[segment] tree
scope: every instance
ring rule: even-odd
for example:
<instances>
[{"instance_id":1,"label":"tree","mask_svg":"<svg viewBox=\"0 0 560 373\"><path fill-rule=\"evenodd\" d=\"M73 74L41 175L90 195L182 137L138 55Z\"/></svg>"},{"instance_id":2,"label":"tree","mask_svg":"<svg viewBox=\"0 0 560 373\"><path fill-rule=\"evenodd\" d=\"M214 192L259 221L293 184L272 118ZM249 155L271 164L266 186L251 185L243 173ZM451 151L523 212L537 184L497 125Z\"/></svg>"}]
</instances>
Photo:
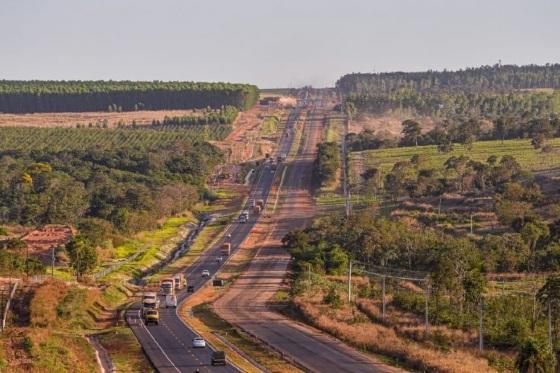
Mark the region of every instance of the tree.
<instances>
[{"instance_id":1,"label":"tree","mask_svg":"<svg viewBox=\"0 0 560 373\"><path fill-rule=\"evenodd\" d=\"M515 365L519 372L524 373L550 373L554 372L556 359L548 347L541 341L532 337L530 337L522 344L519 352L516 358Z\"/></svg>"},{"instance_id":2,"label":"tree","mask_svg":"<svg viewBox=\"0 0 560 373\"><path fill-rule=\"evenodd\" d=\"M413 120L405 120L402 124L403 142L408 143L414 143L418 147L418 138L421 133L421 127L419 123Z\"/></svg>"},{"instance_id":3,"label":"tree","mask_svg":"<svg viewBox=\"0 0 560 373\"><path fill-rule=\"evenodd\" d=\"M109 238L113 230L112 224L108 221L103 219L93 218L82 218L78 223L78 227L80 234L84 236L95 246L99 246L105 241Z\"/></svg>"},{"instance_id":4,"label":"tree","mask_svg":"<svg viewBox=\"0 0 560 373\"><path fill-rule=\"evenodd\" d=\"M66 250L70 260L70 266L73 268L78 280L85 274L89 273L96 267L98 258L96 249L89 239L82 235L74 236L66 245Z\"/></svg>"}]
</instances>

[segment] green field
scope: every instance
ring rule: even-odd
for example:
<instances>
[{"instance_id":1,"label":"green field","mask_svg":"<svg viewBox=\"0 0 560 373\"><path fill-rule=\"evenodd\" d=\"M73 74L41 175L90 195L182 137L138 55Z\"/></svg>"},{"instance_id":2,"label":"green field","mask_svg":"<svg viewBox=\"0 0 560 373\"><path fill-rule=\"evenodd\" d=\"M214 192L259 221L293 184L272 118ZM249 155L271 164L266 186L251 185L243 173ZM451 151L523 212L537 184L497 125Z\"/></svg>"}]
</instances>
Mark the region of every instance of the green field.
<instances>
[{"instance_id":1,"label":"green field","mask_svg":"<svg viewBox=\"0 0 560 373\"><path fill-rule=\"evenodd\" d=\"M431 168L440 169L448 158L455 156L463 155L478 161L486 161L492 154L499 158L505 155L512 155L520 164L522 168L533 171L545 170L560 166L560 138L556 138L547 142L554 147L552 152L544 153L533 148L529 139L521 139L501 141L482 141L476 142L471 150L459 144L455 144L454 150L448 153L442 153L438 151L436 146L403 147L350 153L351 160L363 156L365 168L379 168L385 173L391 170L394 164L399 161L409 161L414 154L425 154L428 158L421 168L427 169Z\"/></svg>"},{"instance_id":2,"label":"green field","mask_svg":"<svg viewBox=\"0 0 560 373\"><path fill-rule=\"evenodd\" d=\"M152 129L112 129L90 128L41 128L19 127L8 127L0 128L0 150L20 150L24 151L46 149L54 151L71 150L78 150L91 148L106 149L112 149L124 146L136 147L146 149L163 147L179 141L187 142L196 140L198 141L221 140L229 134L231 127L226 125L193 125L191 126L179 126L175 129L156 130Z\"/></svg>"}]
</instances>

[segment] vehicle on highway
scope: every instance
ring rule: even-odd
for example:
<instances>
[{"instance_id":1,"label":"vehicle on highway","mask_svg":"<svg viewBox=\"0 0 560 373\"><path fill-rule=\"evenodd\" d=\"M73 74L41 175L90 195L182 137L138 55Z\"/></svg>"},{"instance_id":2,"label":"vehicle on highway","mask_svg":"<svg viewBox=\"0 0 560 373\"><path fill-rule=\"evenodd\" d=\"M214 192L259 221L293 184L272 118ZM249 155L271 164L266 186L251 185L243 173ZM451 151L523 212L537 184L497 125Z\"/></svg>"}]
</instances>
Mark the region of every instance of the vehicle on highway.
<instances>
[{"instance_id":1,"label":"vehicle on highway","mask_svg":"<svg viewBox=\"0 0 560 373\"><path fill-rule=\"evenodd\" d=\"M210 275L210 274L209 270L203 270L201 274L202 277L209 277Z\"/></svg>"},{"instance_id":2,"label":"vehicle on highway","mask_svg":"<svg viewBox=\"0 0 560 373\"><path fill-rule=\"evenodd\" d=\"M193 285L189 285L188 287L187 285L187 293L193 293L194 291L194 287Z\"/></svg>"},{"instance_id":3,"label":"vehicle on highway","mask_svg":"<svg viewBox=\"0 0 560 373\"><path fill-rule=\"evenodd\" d=\"M231 252L231 243L227 242L223 244L221 250L221 255L224 256L229 256Z\"/></svg>"},{"instance_id":4,"label":"vehicle on highway","mask_svg":"<svg viewBox=\"0 0 560 373\"><path fill-rule=\"evenodd\" d=\"M142 302L142 307L141 312L142 310L142 315L144 318L148 311L153 310L157 310L159 306L159 300L149 299L144 299Z\"/></svg>"},{"instance_id":5,"label":"vehicle on highway","mask_svg":"<svg viewBox=\"0 0 560 373\"><path fill-rule=\"evenodd\" d=\"M183 287L187 285L187 282L185 277L183 273L178 273L173 276L175 290L179 290L183 288Z\"/></svg>"},{"instance_id":6,"label":"vehicle on highway","mask_svg":"<svg viewBox=\"0 0 560 373\"><path fill-rule=\"evenodd\" d=\"M255 201L256 200L252 199L250 200L249 201L249 207L252 208L255 206Z\"/></svg>"},{"instance_id":7,"label":"vehicle on highway","mask_svg":"<svg viewBox=\"0 0 560 373\"><path fill-rule=\"evenodd\" d=\"M221 256L216 258L216 262L220 263L224 260L223 259Z\"/></svg>"},{"instance_id":8,"label":"vehicle on highway","mask_svg":"<svg viewBox=\"0 0 560 373\"><path fill-rule=\"evenodd\" d=\"M192 347L195 348L204 348L206 347L206 343L204 339L199 336L196 336L192 341Z\"/></svg>"},{"instance_id":9,"label":"vehicle on highway","mask_svg":"<svg viewBox=\"0 0 560 373\"><path fill-rule=\"evenodd\" d=\"M166 308L176 308L177 306L177 299L176 295L166 295L165 300L165 304Z\"/></svg>"},{"instance_id":10,"label":"vehicle on highway","mask_svg":"<svg viewBox=\"0 0 560 373\"><path fill-rule=\"evenodd\" d=\"M151 300L155 301L157 309L159 306L160 301L158 297L157 292L144 292L142 298L143 303L146 300Z\"/></svg>"},{"instance_id":11,"label":"vehicle on highway","mask_svg":"<svg viewBox=\"0 0 560 373\"><path fill-rule=\"evenodd\" d=\"M223 365L225 366L226 364L226 355L224 351L215 351L212 353L211 360L211 364L212 366Z\"/></svg>"},{"instance_id":12,"label":"vehicle on highway","mask_svg":"<svg viewBox=\"0 0 560 373\"><path fill-rule=\"evenodd\" d=\"M148 325L151 323L153 323L157 325L159 324L159 311L156 309L149 309L151 310L147 310L144 316L144 320L146 325Z\"/></svg>"},{"instance_id":13,"label":"vehicle on highway","mask_svg":"<svg viewBox=\"0 0 560 373\"><path fill-rule=\"evenodd\" d=\"M255 215L259 215L261 213L262 209L262 207L258 205L254 207L254 211L253 209Z\"/></svg>"},{"instance_id":14,"label":"vehicle on highway","mask_svg":"<svg viewBox=\"0 0 560 373\"><path fill-rule=\"evenodd\" d=\"M228 235L227 233L225 237L228 239L231 239L232 236L231 233L228 233Z\"/></svg>"},{"instance_id":15,"label":"vehicle on highway","mask_svg":"<svg viewBox=\"0 0 560 373\"><path fill-rule=\"evenodd\" d=\"M167 278L163 280L162 279L160 286L160 291L162 295L174 294L175 284L175 280L172 278Z\"/></svg>"},{"instance_id":16,"label":"vehicle on highway","mask_svg":"<svg viewBox=\"0 0 560 373\"><path fill-rule=\"evenodd\" d=\"M240 223L244 223L248 222L249 218L249 211L247 210L244 211L243 210L239 217L239 221Z\"/></svg>"}]
</instances>

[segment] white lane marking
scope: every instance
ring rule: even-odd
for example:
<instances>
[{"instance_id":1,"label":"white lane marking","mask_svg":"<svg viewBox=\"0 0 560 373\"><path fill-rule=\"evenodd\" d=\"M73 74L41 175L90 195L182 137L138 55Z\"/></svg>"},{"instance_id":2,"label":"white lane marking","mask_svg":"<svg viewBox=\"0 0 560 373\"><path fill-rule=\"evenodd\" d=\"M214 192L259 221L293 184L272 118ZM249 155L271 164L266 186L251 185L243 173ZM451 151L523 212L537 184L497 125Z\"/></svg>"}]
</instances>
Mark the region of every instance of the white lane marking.
<instances>
[{"instance_id":1,"label":"white lane marking","mask_svg":"<svg viewBox=\"0 0 560 373\"><path fill-rule=\"evenodd\" d=\"M161 345L160 345L152 334L149 330L144 324L141 319L141 311L138 311L138 315L140 322L140 323L157 346L165 357L170 363L177 372L181 372L165 352Z\"/></svg>"}]
</instances>

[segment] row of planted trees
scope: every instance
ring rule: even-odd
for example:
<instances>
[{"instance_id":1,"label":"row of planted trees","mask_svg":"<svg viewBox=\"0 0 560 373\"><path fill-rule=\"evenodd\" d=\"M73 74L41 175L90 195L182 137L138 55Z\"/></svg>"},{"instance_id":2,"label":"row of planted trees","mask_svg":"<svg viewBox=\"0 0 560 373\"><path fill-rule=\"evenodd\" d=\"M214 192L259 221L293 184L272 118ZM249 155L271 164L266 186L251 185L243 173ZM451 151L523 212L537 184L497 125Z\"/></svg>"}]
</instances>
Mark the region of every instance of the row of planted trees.
<instances>
[{"instance_id":1,"label":"row of planted trees","mask_svg":"<svg viewBox=\"0 0 560 373\"><path fill-rule=\"evenodd\" d=\"M217 109L223 106L231 105L241 110L248 109L256 103L259 94L257 86L245 84L216 83L177 82L87 81L0 81L0 112L17 113L50 112L120 111L185 109L202 108L208 107Z\"/></svg>"}]
</instances>

